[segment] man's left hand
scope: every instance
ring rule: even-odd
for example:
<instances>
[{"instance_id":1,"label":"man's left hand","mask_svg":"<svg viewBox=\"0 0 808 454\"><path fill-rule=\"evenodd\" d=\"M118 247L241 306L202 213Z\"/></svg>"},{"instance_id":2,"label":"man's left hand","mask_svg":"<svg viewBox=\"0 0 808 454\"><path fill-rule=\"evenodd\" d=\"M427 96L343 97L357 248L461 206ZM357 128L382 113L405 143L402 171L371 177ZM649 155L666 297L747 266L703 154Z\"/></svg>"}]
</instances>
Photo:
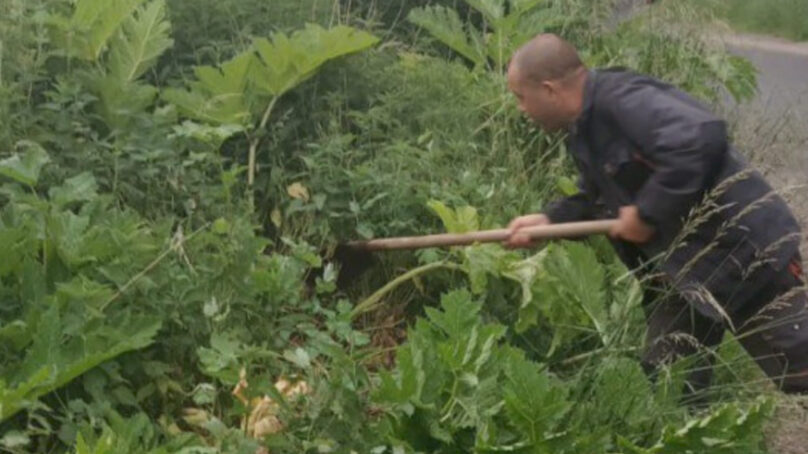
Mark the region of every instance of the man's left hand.
<instances>
[{"instance_id":1,"label":"man's left hand","mask_svg":"<svg viewBox=\"0 0 808 454\"><path fill-rule=\"evenodd\" d=\"M610 234L613 238L620 239L633 243L644 243L650 240L653 236L655 232L655 228L644 221L640 218L638 209L635 205L620 207L619 217L616 224L611 230Z\"/></svg>"}]
</instances>

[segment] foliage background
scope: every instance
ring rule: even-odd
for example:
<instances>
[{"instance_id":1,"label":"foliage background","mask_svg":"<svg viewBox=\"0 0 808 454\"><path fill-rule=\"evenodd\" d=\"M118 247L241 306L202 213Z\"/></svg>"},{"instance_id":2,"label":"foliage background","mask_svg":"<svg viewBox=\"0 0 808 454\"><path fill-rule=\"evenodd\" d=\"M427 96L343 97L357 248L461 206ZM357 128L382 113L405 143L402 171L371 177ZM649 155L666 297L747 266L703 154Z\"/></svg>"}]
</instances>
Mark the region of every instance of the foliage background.
<instances>
[{"instance_id":1,"label":"foliage background","mask_svg":"<svg viewBox=\"0 0 808 454\"><path fill-rule=\"evenodd\" d=\"M10 452L142 453L283 452L690 452L704 448L747 453L762 449L757 433L771 404L747 383L756 373L729 343L712 407L692 415L677 403L687 362L676 363L651 384L637 361L642 336L641 289L601 240L553 245L540 251L517 253L490 246L379 255L360 277L336 259L335 245L348 239L499 227L518 214L539 211L548 200L568 192L573 174L561 137L543 135L520 118L504 87L504 52L540 31L558 32L575 43L590 66L624 65L672 81L710 102L726 90L740 99L753 95L754 75L749 65L702 40L691 8L675 6L614 26L609 3L588 0L550 1L124 0L9 0L0 5L0 291L0 449ZM281 90L269 81L292 81Z\"/></svg>"}]
</instances>

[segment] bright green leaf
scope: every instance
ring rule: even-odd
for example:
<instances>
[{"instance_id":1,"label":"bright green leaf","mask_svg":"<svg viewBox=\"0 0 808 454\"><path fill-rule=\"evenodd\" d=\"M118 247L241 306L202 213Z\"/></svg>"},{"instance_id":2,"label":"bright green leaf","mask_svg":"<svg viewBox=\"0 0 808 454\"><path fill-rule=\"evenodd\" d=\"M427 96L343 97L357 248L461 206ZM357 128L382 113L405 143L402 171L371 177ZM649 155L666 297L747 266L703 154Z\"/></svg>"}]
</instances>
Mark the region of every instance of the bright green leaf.
<instances>
[{"instance_id":1,"label":"bright green leaf","mask_svg":"<svg viewBox=\"0 0 808 454\"><path fill-rule=\"evenodd\" d=\"M50 161L49 156L41 146L33 142L23 141L19 145L25 148L25 152L21 155L16 153L10 157L0 161L0 174L21 183L29 186L33 186L37 183L42 167Z\"/></svg>"},{"instance_id":2,"label":"bright green leaf","mask_svg":"<svg viewBox=\"0 0 808 454\"><path fill-rule=\"evenodd\" d=\"M154 0L144 7L140 8L123 23L122 29L110 45L108 64L110 74L117 79L126 82L132 82L138 78L169 48L173 45L173 41L170 37L170 25L165 16L165 0Z\"/></svg>"},{"instance_id":3,"label":"bright green leaf","mask_svg":"<svg viewBox=\"0 0 808 454\"><path fill-rule=\"evenodd\" d=\"M338 26L330 29L326 29L309 23L303 30L298 30L290 36L280 33L273 34L270 40L263 38L255 40L254 47L261 60L252 69L250 80L262 94L272 97L279 97L314 75L319 67L329 60L367 49L378 42L377 38L365 32L345 26Z\"/></svg>"},{"instance_id":4,"label":"bright green leaf","mask_svg":"<svg viewBox=\"0 0 808 454\"><path fill-rule=\"evenodd\" d=\"M486 57L480 52L479 48L466 32L465 26L455 10L441 6L430 6L411 10L407 19L428 31L442 42L472 62L478 65L485 65ZM472 34L478 34L478 30L473 30Z\"/></svg>"},{"instance_id":5,"label":"bright green leaf","mask_svg":"<svg viewBox=\"0 0 808 454\"><path fill-rule=\"evenodd\" d=\"M307 351L302 348L298 347L293 350L287 350L284 354L284 358L301 368L306 369L311 366L311 359Z\"/></svg>"},{"instance_id":6,"label":"bright green leaf","mask_svg":"<svg viewBox=\"0 0 808 454\"><path fill-rule=\"evenodd\" d=\"M66 180L61 186L52 187L49 191L49 196L54 203L58 205L63 205L69 203L81 201L89 201L96 197L98 188L96 181L92 174L88 172L83 172Z\"/></svg>"},{"instance_id":7,"label":"bright green leaf","mask_svg":"<svg viewBox=\"0 0 808 454\"><path fill-rule=\"evenodd\" d=\"M31 441L29 436L23 432L15 431L8 431L0 440L0 445L7 449L12 450L17 450L28 445Z\"/></svg>"}]
</instances>

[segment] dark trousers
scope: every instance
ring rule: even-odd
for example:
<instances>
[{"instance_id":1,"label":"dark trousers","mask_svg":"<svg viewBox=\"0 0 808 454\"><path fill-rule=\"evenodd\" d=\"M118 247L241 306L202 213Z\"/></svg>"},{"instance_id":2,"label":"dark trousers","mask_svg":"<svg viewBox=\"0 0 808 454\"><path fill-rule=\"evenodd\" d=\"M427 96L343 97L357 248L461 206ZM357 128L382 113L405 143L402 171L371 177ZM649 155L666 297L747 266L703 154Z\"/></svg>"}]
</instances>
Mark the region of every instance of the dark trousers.
<instances>
[{"instance_id":1,"label":"dark trousers","mask_svg":"<svg viewBox=\"0 0 808 454\"><path fill-rule=\"evenodd\" d=\"M731 327L739 342L780 390L789 393L808 393L808 298L799 261L795 260L787 269L772 273L773 277L740 309L728 315L732 322L714 320L701 314L679 295L659 289L646 290L644 305L647 323L646 349L642 359L646 371L652 374L660 365L668 363L680 357L698 354L696 363L687 380L686 394L698 393L709 386L712 376L713 351L720 343L727 328Z\"/></svg>"}]
</instances>

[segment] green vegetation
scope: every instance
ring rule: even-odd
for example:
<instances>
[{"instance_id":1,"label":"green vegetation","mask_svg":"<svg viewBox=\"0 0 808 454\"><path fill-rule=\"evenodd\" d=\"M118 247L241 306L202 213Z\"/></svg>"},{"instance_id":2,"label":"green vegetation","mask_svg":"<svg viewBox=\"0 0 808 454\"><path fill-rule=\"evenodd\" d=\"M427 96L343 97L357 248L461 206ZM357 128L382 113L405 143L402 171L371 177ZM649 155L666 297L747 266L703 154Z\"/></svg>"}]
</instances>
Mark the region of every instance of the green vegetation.
<instances>
[{"instance_id":1,"label":"green vegetation","mask_svg":"<svg viewBox=\"0 0 808 454\"><path fill-rule=\"evenodd\" d=\"M382 255L361 277L334 256L336 244L350 239L499 227L518 214L540 210L546 201L570 190L571 169L561 137L541 134L521 119L505 87L503 65L509 52L534 33L551 30L576 42L590 65L626 65L677 83L710 102L726 87L738 98L752 96L755 76L747 63L710 47L697 35L677 26L681 11L640 17L612 32L600 25L609 11L601 2L516 0L416 1L260 0L7 0L0 4L0 413L0 451L12 453L153 454L350 452L389 453L519 452L554 453L762 452L760 427L771 412L772 398L738 372L739 355L721 355L714 405L692 414L678 402L689 361L676 362L650 382L637 361L642 337L641 289L602 239L556 244L530 253L509 251L494 245Z\"/></svg>"},{"instance_id":2,"label":"green vegetation","mask_svg":"<svg viewBox=\"0 0 808 454\"><path fill-rule=\"evenodd\" d=\"M717 16L728 21L735 28L741 31L773 35L797 41L808 41L808 1L804 0L714 0L711 8Z\"/></svg>"}]
</instances>

